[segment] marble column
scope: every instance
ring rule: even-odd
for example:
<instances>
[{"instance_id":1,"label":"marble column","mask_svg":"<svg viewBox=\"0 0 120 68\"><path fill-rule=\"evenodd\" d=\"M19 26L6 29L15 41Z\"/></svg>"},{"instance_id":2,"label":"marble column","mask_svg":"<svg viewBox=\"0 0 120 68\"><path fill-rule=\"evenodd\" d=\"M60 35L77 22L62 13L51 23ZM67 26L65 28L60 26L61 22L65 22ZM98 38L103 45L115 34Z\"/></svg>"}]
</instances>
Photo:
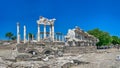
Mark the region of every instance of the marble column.
<instances>
[{"instance_id":1,"label":"marble column","mask_svg":"<svg viewBox=\"0 0 120 68\"><path fill-rule=\"evenodd\" d=\"M54 25L52 25L52 39L54 43Z\"/></svg>"},{"instance_id":2,"label":"marble column","mask_svg":"<svg viewBox=\"0 0 120 68\"><path fill-rule=\"evenodd\" d=\"M53 41L57 41L57 35L55 35L55 40Z\"/></svg>"},{"instance_id":3,"label":"marble column","mask_svg":"<svg viewBox=\"0 0 120 68\"><path fill-rule=\"evenodd\" d=\"M20 42L20 25L21 24L17 23L17 44L21 43Z\"/></svg>"},{"instance_id":4,"label":"marble column","mask_svg":"<svg viewBox=\"0 0 120 68\"><path fill-rule=\"evenodd\" d=\"M64 35L62 35L62 40L64 43Z\"/></svg>"},{"instance_id":5,"label":"marble column","mask_svg":"<svg viewBox=\"0 0 120 68\"><path fill-rule=\"evenodd\" d=\"M38 32L37 37L39 38L37 38L39 43L40 39L40 24L38 24Z\"/></svg>"},{"instance_id":6,"label":"marble column","mask_svg":"<svg viewBox=\"0 0 120 68\"><path fill-rule=\"evenodd\" d=\"M24 45L26 42L26 26L24 24Z\"/></svg>"},{"instance_id":7,"label":"marble column","mask_svg":"<svg viewBox=\"0 0 120 68\"><path fill-rule=\"evenodd\" d=\"M46 25L44 23L44 39L46 39Z\"/></svg>"},{"instance_id":8,"label":"marble column","mask_svg":"<svg viewBox=\"0 0 120 68\"><path fill-rule=\"evenodd\" d=\"M59 41L61 41L61 35L59 35Z\"/></svg>"},{"instance_id":9,"label":"marble column","mask_svg":"<svg viewBox=\"0 0 120 68\"><path fill-rule=\"evenodd\" d=\"M50 31L49 36L51 39L52 28L51 24L50 26Z\"/></svg>"}]
</instances>

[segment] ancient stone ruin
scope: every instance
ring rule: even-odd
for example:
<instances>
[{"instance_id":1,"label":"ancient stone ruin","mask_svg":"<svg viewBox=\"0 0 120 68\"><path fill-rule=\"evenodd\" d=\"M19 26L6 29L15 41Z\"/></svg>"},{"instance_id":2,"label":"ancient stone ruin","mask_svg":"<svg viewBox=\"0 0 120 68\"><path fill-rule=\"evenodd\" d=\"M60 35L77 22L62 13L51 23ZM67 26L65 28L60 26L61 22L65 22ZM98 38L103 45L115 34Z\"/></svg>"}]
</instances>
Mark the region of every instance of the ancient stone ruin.
<instances>
[{"instance_id":1,"label":"ancient stone ruin","mask_svg":"<svg viewBox=\"0 0 120 68\"><path fill-rule=\"evenodd\" d=\"M31 40L28 34L28 40L27 37L27 33L26 35L27 29L25 25L24 26L24 31L23 29L24 35L24 40L19 39L21 38L20 27L20 23L17 23L17 41L15 42L7 42L8 44L3 46L4 43L6 43L6 42L2 42L0 48L0 49L4 49L4 52L1 51L0 55L2 58L0 59L1 61L5 61L6 62L2 64L4 65L0 65L0 66L4 66L2 68L6 67L11 68L28 68L32 67L37 68L70 68L70 66L71 66L77 63L77 64L84 63L84 61L81 61L77 60L79 56L77 57L71 57L70 54L73 55L79 55L85 53L91 53L96 52L96 44L99 40L93 36L88 34L88 33L84 31L78 27L77 27L73 29L69 29L67 35L65 35L60 32L55 32L54 23L56 19L50 19L40 16L39 20L37 20L38 30L37 34L37 38L34 38L33 34ZM44 25L44 30L42 33L40 26ZM50 28L50 29L48 33L46 30L48 24ZM6 54L3 53L6 52Z\"/></svg>"}]
</instances>

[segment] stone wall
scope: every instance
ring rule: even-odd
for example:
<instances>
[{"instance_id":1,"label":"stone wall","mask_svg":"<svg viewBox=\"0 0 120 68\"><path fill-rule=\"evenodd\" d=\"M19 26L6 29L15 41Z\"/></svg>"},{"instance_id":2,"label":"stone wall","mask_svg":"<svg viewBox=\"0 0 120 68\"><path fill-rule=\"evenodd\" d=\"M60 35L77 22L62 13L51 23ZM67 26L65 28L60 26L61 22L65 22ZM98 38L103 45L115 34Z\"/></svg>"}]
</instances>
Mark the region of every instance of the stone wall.
<instances>
[{"instance_id":1,"label":"stone wall","mask_svg":"<svg viewBox=\"0 0 120 68\"><path fill-rule=\"evenodd\" d=\"M60 67L63 68L69 68L73 65L71 63L67 63L62 66Z\"/></svg>"},{"instance_id":2,"label":"stone wall","mask_svg":"<svg viewBox=\"0 0 120 68\"><path fill-rule=\"evenodd\" d=\"M64 53L72 53L76 54L79 53L77 54L82 53L87 53L96 52L96 47L94 46L80 46L82 47L78 46L66 46L64 49Z\"/></svg>"}]
</instances>

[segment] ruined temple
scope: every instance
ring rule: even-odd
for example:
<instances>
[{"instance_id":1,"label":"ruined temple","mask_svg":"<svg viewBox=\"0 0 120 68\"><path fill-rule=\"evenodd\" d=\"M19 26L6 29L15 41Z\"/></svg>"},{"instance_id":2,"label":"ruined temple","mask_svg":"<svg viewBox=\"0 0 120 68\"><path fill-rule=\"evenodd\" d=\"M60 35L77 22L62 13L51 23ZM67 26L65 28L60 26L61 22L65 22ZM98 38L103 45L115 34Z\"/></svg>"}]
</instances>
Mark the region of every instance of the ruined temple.
<instances>
[{"instance_id":1,"label":"ruined temple","mask_svg":"<svg viewBox=\"0 0 120 68\"><path fill-rule=\"evenodd\" d=\"M66 40L66 45L71 46L95 46L96 44L99 40L95 37L89 34L83 30L76 26L74 29L69 29L67 35L65 36Z\"/></svg>"}]
</instances>

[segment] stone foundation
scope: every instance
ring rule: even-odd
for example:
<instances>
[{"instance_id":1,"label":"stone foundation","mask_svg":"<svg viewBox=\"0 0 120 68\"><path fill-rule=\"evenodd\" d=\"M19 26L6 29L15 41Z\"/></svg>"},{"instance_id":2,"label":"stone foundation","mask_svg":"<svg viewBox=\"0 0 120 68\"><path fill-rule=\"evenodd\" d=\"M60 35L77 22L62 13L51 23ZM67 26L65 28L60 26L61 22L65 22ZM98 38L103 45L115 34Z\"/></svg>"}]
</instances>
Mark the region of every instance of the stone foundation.
<instances>
[{"instance_id":1,"label":"stone foundation","mask_svg":"<svg viewBox=\"0 0 120 68\"><path fill-rule=\"evenodd\" d=\"M96 52L96 47L94 46L68 46L64 48L64 53L72 53L76 54L87 53Z\"/></svg>"}]
</instances>

